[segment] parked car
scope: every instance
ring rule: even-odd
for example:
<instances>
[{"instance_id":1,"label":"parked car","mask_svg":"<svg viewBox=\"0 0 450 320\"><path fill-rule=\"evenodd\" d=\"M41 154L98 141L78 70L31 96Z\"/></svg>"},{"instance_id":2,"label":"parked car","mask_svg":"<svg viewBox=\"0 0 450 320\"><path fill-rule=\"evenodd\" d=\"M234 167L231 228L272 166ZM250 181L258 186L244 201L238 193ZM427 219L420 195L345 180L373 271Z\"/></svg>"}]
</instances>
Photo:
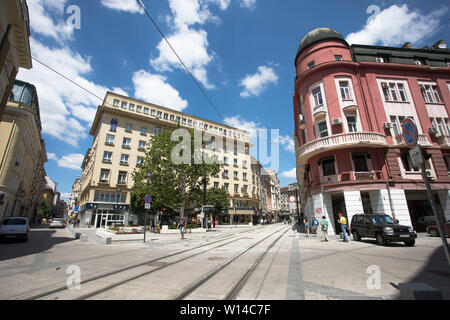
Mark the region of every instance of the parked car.
<instances>
[{"instance_id":1,"label":"parked car","mask_svg":"<svg viewBox=\"0 0 450 320\"><path fill-rule=\"evenodd\" d=\"M49 229L50 228L54 228L56 227L65 228L66 226L65 220L61 218L55 218L50 221Z\"/></svg>"},{"instance_id":2,"label":"parked car","mask_svg":"<svg viewBox=\"0 0 450 320\"><path fill-rule=\"evenodd\" d=\"M0 239L14 238L23 240L24 242L28 241L30 230L30 225L27 217L8 217L3 219L0 223Z\"/></svg>"},{"instance_id":3,"label":"parked car","mask_svg":"<svg viewBox=\"0 0 450 320\"><path fill-rule=\"evenodd\" d=\"M355 214L352 218L350 229L354 240L359 241L363 238L375 238L379 245L384 245L389 242L403 242L408 246L414 246L417 235L411 227L398 224L398 220L394 221L392 217L384 214L367 215L365 214Z\"/></svg>"},{"instance_id":4,"label":"parked car","mask_svg":"<svg viewBox=\"0 0 450 320\"><path fill-rule=\"evenodd\" d=\"M428 226L426 230L427 233L434 237L436 237L440 236L439 229L437 225L431 225L433 226ZM450 236L450 220L448 220L446 224L444 226L443 225L446 236Z\"/></svg>"},{"instance_id":5,"label":"parked car","mask_svg":"<svg viewBox=\"0 0 450 320\"><path fill-rule=\"evenodd\" d=\"M427 227L432 225L436 225L436 221L434 216L423 216L425 217L421 217L414 222L413 223L414 228L416 232L425 232Z\"/></svg>"}]
</instances>

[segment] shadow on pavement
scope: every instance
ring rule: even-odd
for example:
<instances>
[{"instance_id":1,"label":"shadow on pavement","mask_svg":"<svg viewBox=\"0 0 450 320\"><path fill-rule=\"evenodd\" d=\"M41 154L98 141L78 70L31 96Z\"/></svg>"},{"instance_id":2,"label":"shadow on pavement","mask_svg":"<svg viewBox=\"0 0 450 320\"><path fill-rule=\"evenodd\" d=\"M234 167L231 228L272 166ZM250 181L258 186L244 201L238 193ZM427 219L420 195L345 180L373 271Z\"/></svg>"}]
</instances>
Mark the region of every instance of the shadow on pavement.
<instances>
[{"instance_id":1,"label":"shadow on pavement","mask_svg":"<svg viewBox=\"0 0 450 320\"><path fill-rule=\"evenodd\" d=\"M420 282L424 283L441 291L444 299L446 300L450 300L450 268L447 261L444 250L442 245L435 250L428 260L426 265L420 272L410 279L409 278L408 282Z\"/></svg>"},{"instance_id":2,"label":"shadow on pavement","mask_svg":"<svg viewBox=\"0 0 450 320\"><path fill-rule=\"evenodd\" d=\"M31 232L29 238L28 242L21 242L20 240L10 239L0 241L0 261L21 257L38 253L47 251L55 245L75 240L73 238L63 237L51 237L57 231L53 230L47 230L43 229L41 230L36 230Z\"/></svg>"},{"instance_id":3,"label":"shadow on pavement","mask_svg":"<svg viewBox=\"0 0 450 320\"><path fill-rule=\"evenodd\" d=\"M402 242L389 242L382 247L406 247L406 245ZM369 244L373 244L375 246L380 246L375 239L361 239L361 241L360 242ZM349 241L353 239L349 238Z\"/></svg>"}]
</instances>

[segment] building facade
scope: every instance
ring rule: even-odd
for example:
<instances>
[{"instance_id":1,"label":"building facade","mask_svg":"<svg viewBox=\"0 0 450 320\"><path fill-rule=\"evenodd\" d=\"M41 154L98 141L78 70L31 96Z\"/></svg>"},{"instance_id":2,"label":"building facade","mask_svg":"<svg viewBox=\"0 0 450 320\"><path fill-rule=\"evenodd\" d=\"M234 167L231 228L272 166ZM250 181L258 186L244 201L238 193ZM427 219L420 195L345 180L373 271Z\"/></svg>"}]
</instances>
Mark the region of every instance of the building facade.
<instances>
[{"instance_id":1,"label":"building facade","mask_svg":"<svg viewBox=\"0 0 450 320\"><path fill-rule=\"evenodd\" d=\"M270 192L270 204L268 207L268 212L270 213L271 217L270 223L271 222L275 223L279 221L280 209L280 182L275 171L271 169L266 169L266 171L269 177L269 181L270 187L268 187L268 192Z\"/></svg>"},{"instance_id":2,"label":"building facade","mask_svg":"<svg viewBox=\"0 0 450 320\"><path fill-rule=\"evenodd\" d=\"M33 223L36 211L40 206L45 188L45 176L44 163L48 161L45 148L45 144L41 134L41 125L37 92L34 86L28 83L16 80L2 119L0 123L0 190L6 193L4 203L0 210L0 217L11 216L21 216L28 217Z\"/></svg>"},{"instance_id":3,"label":"building facade","mask_svg":"<svg viewBox=\"0 0 450 320\"><path fill-rule=\"evenodd\" d=\"M0 2L0 121L2 121L2 116L12 89L14 85L14 82L20 66L29 70L32 66L32 62L29 39L30 34L28 8L25 0L9 0Z\"/></svg>"},{"instance_id":4,"label":"building facade","mask_svg":"<svg viewBox=\"0 0 450 320\"><path fill-rule=\"evenodd\" d=\"M252 169L249 151L249 134L242 130L163 107L110 92L107 92L103 104L98 107L90 132L93 137L92 147L88 149L82 164L82 170L80 198L80 215L82 224L87 224L98 227L103 227L112 223L127 224L131 221L137 221L137 216L130 212L130 195L133 184L131 173L144 159L146 146L151 136L171 127L176 127L179 123L182 128L196 129L215 141L206 152L215 155L221 163L221 173L208 179L208 188L214 187L223 188L229 195L229 209L223 220L224 223L252 223L258 207L257 180L251 179Z\"/></svg>"},{"instance_id":5,"label":"building facade","mask_svg":"<svg viewBox=\"0 0 450 320\"><path fill-rule=\"evenodd\" d=\"M330 231L336 230L337 213L343 213L350 220L355 213L385 213L393 216L403 224L419 228L418 221L420 217L432 214L420 170L412 167L407 147L402 138L402 123L407 118L413 119L419 131L418 141L426 158L426 167L440 215L450 220L450 126L449 122L450 94L450 52L442 40L431 47L414 49L407 43L402 48L361 45L349 45L341 34L329 28L320 28L310 32L302 39L295 60L296 73L293 100L295 123L295 139L298 183L302 208L305 215L326 216L331 222Z\"/></svg>"}]
</instances>

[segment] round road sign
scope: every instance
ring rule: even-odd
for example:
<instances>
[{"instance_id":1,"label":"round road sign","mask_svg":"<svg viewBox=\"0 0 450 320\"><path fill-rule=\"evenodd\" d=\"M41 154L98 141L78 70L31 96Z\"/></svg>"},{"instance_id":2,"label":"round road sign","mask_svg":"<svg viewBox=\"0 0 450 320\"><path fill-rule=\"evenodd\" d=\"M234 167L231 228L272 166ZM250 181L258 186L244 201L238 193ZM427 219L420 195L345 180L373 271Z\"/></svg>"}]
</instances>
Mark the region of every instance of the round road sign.
<instances>
[{"instance_id":1,"label":"round road sign","mask_svg":"<svg viewBox=\"0 0 450 320\"><path fill-rule=\"evenodd\" d=\"M402 125L404 141L408 147L412 147L412 146L416 145L418 138L418 133L417 128L413 121L411 119L407 118L408 119L405 119Z\"/></svg>"},{"instance_id":2,"label":"round road sign","mask_svg":"<svg viewBox=\"0 0 450 320\"><path fill-rule=\"evenodd\" d=\"M289 199L290 202L292 203L296 202L296 200L295 196L290 196Z\"/></svg>"},{"instance_id":3,"label":"round road sign","mask_svg":"<svg viewBox=\"0 0 450 320\"><path fill-rule=\"evenodd\" d=\"M144 198L145 203L151 203L152 199L150 195L151 194L146 194L145 199Z\"/></svg>"}]
</instances>

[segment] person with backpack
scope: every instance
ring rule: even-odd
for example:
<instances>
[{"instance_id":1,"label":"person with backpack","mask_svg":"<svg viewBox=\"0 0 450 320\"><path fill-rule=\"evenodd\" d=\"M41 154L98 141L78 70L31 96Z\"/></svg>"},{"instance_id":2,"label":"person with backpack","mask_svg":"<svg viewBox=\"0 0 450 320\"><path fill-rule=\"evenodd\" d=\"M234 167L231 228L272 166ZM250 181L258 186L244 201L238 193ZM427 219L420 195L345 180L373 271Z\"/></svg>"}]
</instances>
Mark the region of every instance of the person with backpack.
<instances>
[{"instance_id":1,"label":"person with backpack","mask_svg":"<svg viewBox=\"0 0 450 320\"><path fill-rule=\"evenodd\" d=\"M341 228L343 235L343 242L348 242L348 239L346 230L347 220L342 214L343 213L339 213L338 216L339 216L339 220L338 221L341 226Z\"/></svg>"},{"instance_id":2,"label":"person with backpack","mask_svg":"<svg viewBox=\"0 0 450 320\"><path fill-rule=\"evenodd\" d=\"M317 220L314 215L312 218L311 225L312 223L312 232L315 236L316 237L318 236L318 232L319 224L318 220Z\"/></svg>"},{"instance_id":3,"label":"person with backpack","mask_svg":"<svg viewBox=\"0 0 450 320\"><path fill-rule=\"evenodd\" d=\"M309 237L310 230L310 226L308 217L306 217L304 218L304 222L306 233L306 237Z\"/></svg>"},{"instance_id":4,"label":"person with backpack","mask_svg":"<svg viewBox=\"0 0 450 320\"><path fill-rule=\"evenodd\" d=\"M325 240L322 241L328 241L328 221L327 221L325 216L322 216L321 227L322 225L322 230L324 234Z\"/></svg>"}]
</instances>

